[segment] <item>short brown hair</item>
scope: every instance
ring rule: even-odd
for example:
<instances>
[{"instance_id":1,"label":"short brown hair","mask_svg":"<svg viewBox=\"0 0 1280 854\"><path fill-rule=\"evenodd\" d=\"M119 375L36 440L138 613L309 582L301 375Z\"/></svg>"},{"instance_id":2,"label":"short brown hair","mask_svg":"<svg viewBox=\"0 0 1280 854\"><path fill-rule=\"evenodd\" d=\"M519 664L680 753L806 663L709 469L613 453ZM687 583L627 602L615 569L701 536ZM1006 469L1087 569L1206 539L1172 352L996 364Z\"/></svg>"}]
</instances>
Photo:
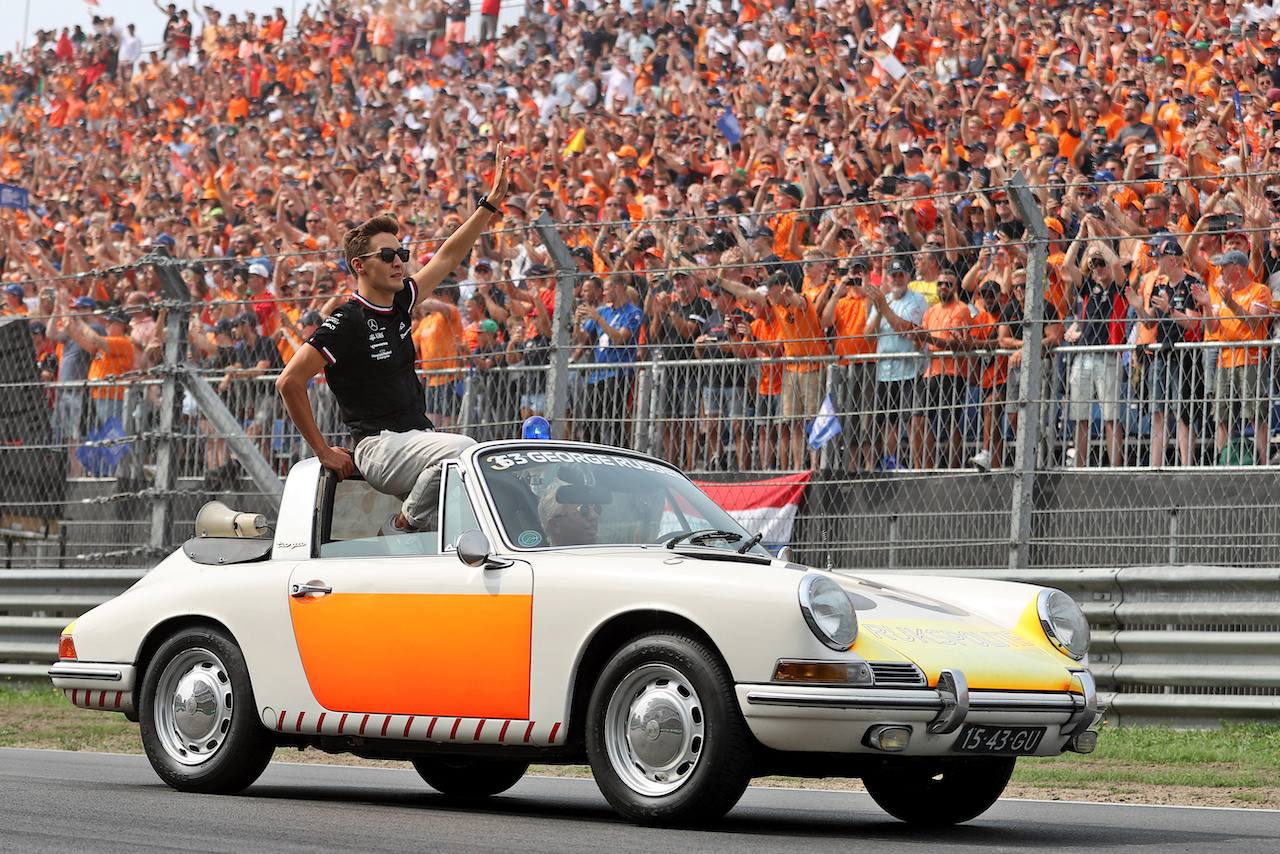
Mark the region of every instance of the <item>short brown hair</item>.
<instances>
[{"instance_id":1,"label":"short brown hair","mask_svg":"<svg viewBox=\"0 0 1280 854\"><path fill-rule=\"evenodd\" d=\"M352 261L357 257L363 255L369 251L369 243L375 235L385 233L398 236L399 230L399 223L394 215L387 213L372 218L345 233L343 240L344 257L353 274Z\"/></svg>"}]
</instances>

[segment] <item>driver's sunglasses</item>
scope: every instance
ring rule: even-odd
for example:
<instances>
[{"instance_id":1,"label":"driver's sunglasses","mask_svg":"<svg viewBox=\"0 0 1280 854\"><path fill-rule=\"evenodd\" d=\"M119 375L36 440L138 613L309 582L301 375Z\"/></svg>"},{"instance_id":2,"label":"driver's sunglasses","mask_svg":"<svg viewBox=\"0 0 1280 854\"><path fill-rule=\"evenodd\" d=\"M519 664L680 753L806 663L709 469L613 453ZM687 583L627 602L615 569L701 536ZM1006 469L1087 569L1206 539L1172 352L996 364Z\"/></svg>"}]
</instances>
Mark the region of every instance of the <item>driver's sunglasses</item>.
<instances>
[{"instance_id":1,"label":"driver's sunglasses","mask_svg":"<svg viewBox=\"0 0 1280 854\"><path fill-rule=\"evenodd\" d=\"M602 504L584 504L578 506L576 509L579 515L584 519L589 519L589 511L593 511L597 518L601 515L602 509ZM570 512L558 514L555 518L562 518L571 514Z\"/></svg>"},{"instance_id":2,"label":"driver's sunglasses","mask_svg":"<svg viewBox=\"0 0 1280 854\"><path fill-rule=\"evenodd\" d=\"M407 262L410 257L410 250L402 248L396 249L385 247L377 250L354 257L362 259L376 255L385 263L391 264L397 257L402 262Z\"/></svg>"}]
</instances>

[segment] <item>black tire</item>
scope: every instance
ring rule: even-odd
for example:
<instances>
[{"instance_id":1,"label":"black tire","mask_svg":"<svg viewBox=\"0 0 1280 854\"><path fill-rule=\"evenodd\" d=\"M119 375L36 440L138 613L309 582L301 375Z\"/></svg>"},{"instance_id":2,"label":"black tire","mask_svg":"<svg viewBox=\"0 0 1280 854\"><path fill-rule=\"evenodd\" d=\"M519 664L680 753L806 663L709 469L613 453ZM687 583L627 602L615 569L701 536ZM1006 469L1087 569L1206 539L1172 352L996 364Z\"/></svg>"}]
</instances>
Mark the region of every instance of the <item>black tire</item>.
<instances>
[{"instance_id":1,"label":"black tire","mask_svg":"<svg viewBox=\"0 0 1280 854\"><path fill-rule=\"evenodd\" d=\"M620 649L605 666L593 690L588 707L585 742L597 785L614 809L627 818L645 825L690 826L717 820L738 802L751 777L753 759L750 734L739 710L729 669L707 645L690 637L655 632L633 640Z\"/></svg>"},{"instance_id":2,"label":"black tire","mask_svg":"<svg viewBox=\"0 0 1280 854\"><path fill-rule=\"evenodd\" d=\"M975 758L923 760L906 762L865 775L862 780L869 794L889 814L914 826L927 827L944 827L967 821L980 815L993 805L1005 789L1017 760L1011 757L983 757Z\"/></svg>"},{"instance_id":3,"label":"black tire","mask_svg":"<svg viewBox=\"0 0 1280 854\"><path fill-rule=\"evenodd\" d=\"M178 791L229 794L244 790L259 777L270 761L275 746L270 733L260 723L245 661L237 645L220 630L203 628L180 632L163 643L146 670L139 702L139 722L144 749L153 768L164 782Z\"/></svg>"},{"instance_id":4,"label":"black tire","mask_svg":"<svg viewBox=\"0 0 1280 854\"><path fill-rule=\"evenodd\" d=\"M501 793L513 787L526 773L529 763L511 760L495 759L434 758L436 757L415 759L412 763L415 769L427 784L442 794L450 797L467 798L487 797Z\"/></svg>"}]
</instances>

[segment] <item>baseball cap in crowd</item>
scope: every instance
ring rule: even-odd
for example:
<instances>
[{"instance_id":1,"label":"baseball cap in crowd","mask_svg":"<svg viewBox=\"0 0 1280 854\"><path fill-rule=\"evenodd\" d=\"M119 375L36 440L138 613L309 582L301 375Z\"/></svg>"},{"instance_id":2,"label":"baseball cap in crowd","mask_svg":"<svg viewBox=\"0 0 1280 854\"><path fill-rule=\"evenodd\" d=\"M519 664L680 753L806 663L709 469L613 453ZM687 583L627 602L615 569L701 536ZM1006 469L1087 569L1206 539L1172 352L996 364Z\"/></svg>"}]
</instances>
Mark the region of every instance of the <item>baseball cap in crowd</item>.
<instances>
[{"instance_id":1,"label":"baseball cap in crowd","mask_svg":"<svg viewBox=\"0 0 1280 854\"><path fill-rule=\"evenodd\" d=\"M707 284L705 288L707 292L713 296L724 293L724 290L716 283L712 282L712 283Z\"/></svg>"},{"instance_id":2,"label":"baseball cap in crowd","mask_svg":"<svg viewBox=\"0 0 1280 854\"><path fill-rule=\"evenodd\" d=\"M264 264L259 263L255 263L248 266L248 274L259 276L265 278L270 278L270 272L268 267Z\"/></svg>"},{"instance_id":3,"label":"baseball cap in crowd","mask_svg":"<svg viewBox=\"0 0 1280 854\"><path fill-rule=\"evenodd\" d=\"M1044 217L1044 223L1047 228L1057 231L1059 235L1065 234L1065 229L1062 222L1057 218L1052 216Z\"/></svg>"},{"instance_id":4,"label":"baseball cap in crowd","mask_svg":"<svg viewBox=\"0 0 1280 854\"><path fill-rule=\"evenodd\" d=\"M71 304L72 308L83 309L96 309L96 300L92 297L86 296L82 296L74 299Z\"/></svg>"},{"instance_id":5,"label":"baseball cap in crowd","mask_svg":"<svg viewBox=\"0 0 1280 854\"><path fill-rule=\"evenodd\" d=\"M1148 242L1156 248L1153 254L1159 256L1182 256L1184 253L1178 241L1173 238L1170 237Z\"/></svg>"},{"instance_id":6,"label":"baseball cap in crowd","mask_svg":"<svg viewBox=\"0 0 1280 854\"><path fill-rule=\"evenodd\" d=\"M111 308L103 316L105 320L122 324L128 325L130 321L129 317L125 314L123 310L119 308Z\"/></svg>"},{"instance_id":7,"label":"baseball cap in crowd","mask_svg":"<svg viewBox=\"0 0 1280 854\"><path fill-rule=\"evenodd\" d=\"M922 172L907 176L907 180L912 182L924 184L931 191L933 187L933 182L930 176Z\"/></svg>"},{"instance_id":8,"label":"baseball cap in crowd","mask_svg":"<svg viewBox=\"0 0 1280 854\"><path fill-rule=\"evenodd\" d=\"M768 225L761 225L751 235L752 239L756 238L765 237L772 239L775 237L774 231Z\"/></svg>"},{"instance_id":9,"label":"baseball cap in crowd","mask_svg":"<svg viewBox=\"0 0 1280 854\"><path fill-rule=\"evenodd\" d=\"M238 315L234 320L235 325L240 326L252 326L256 327L258 323L258 317L253 311L246 311Z\"/></svg>"},{"instance_id":10,"label":"baseball cap in crowd","mask_svg":"<svg viewBox=\"0 0 1280 854\"><path fill-rule=\"evenodd\" d=\"M531 266L527 272L527 276L546 276L554 273L554 269L546 264L536 263Z\"/></svg>"},{"instance_id":11,"label":"baseball cap in crowd","mask_svg":"<svg viewBox=\"0 0 1280 854\"><path fill-rule=\"evenodd\" d=\"M735 194L731 194L717 200L719 206L726 206L732 209L734 212L739 213L745 210L745 206L741 198Z\"/></svg>"},{"instance_id":12,"label":"baseball cap in crowd","mask_svg":"<svg viewBox=\"0 0 1280 854\"><path fill-rule=\"evenodd\" d=\"M787 196L799 202L803 197L803 193L800 188L793 183L787 182L777 186L777 190Z\"/></svg>"},{"instance_id":13,"label":"baseball cap in crowd","mask_svg":"<svg viewBox=\"0 0 1280 854\"><path fill-rule=\"evenodd\" d=\"M234 328L234 322L228 318L224 318L217 321L215 325L215 332L219 334L230 334Z\"/></svg>"},{"instance_id":14,"label":"baseball cap in crowd","mask_svg":"<svg viewBox=\"0 0 1280 854\"><path fill-rule=\"evenodd\" d=\"M856 269L869 270L870 268L868 262L862 257L851 259L848 263L848 270L851 272Z\"/></svg>"},{"instance_id":15,"label":"baseball cap in crowd","mask_svg":"<svg viewBox=\"0 0 1280 854\"><path fill-rule=\"evenodd\" d=\"M899 219L896 213L890 210L884 210L880 215L880 220L891 219L897 221Z\"/></svg>"},{"instance_id":16,"label":"baseball cap in crowd","mask_svg":"<svg viewBox=\"0 0 1280 854\"><path fill-rule=\"evenodd\" d=\"M12 283L5 286L3 291L7 294L15 296L21 299L25 297L25 290L20 284Z\"/></svg>"},{"instance_id":17,"label":"baseball cap in crowd","mask_svg":"<svg viewBox=\"0 0 1280 854\"><path fill-rule=\"evenodd\" d=\"M299 317L299 324L304 326L307 325L319 325L323 321L319 312L313 309L302 312Z\"/></svg>"},{"instance_id":18,"label":"baseball cap in crowd","mask_svg":"<svg viewBox=\"0 0 1280 854\"><path fill-rule=\"evenodd\" d=\"M116 222L109 227L109 231L115 233L124 233L128 231L128 227L122 223Z\"/></svg>"},{"instance_id":19,"label":"baseball cap in crowd","mask_svg":"<svg viewBox=\"0 0 1280 854\"><path fill-rule=\"evenodd\" d=\"M909 274L910 270L905 260L896 258L887 264L886 272L891 275L897 273Z\"/></svg>"},{"instance_id":20,"label":"baseball cap in crowd","mask_svg":"<svg viewBox=\"0 0 1280 854\"><path fill-rule=\"evenodd\" d=\"M176 244L175 238L171 235L166 233L158 234L154 239L152 243L165 245L168 247L173 248Z\"/></svg>"},{"instance_id":21,"label":"baseball cap in crowd","mask_svg":"<svg viewBox=\"0 0 1280 854\"><path fill-rule=\"evenodd\" d=\"M480 332L494 334L498 332L498 325L493 319L485 319L480 322L478 328Z\"/></svg>"},{"instance_id":22,"label":"baseball cap in crowd","mask_svg":"<svg viewBox=\"0 0 1280 854\"><path fill-rule=\"evenodd\" d=\"M516 208L523 212L527 211L527 207L525 199L522 196L514 195L504 200L504 205Z\"/></svg>"},{"instance_id":23,"label":"baseball cap in crowd","mask_svg":"<svg viewBox=\"0 0 1280 854\"><path fill-rule=\"evenodd\" d=\"M1215 256L1209 260L1216 266L1221 267L1231 264L1236 264L1245 266L1249 266L1249 257L1243 252L1237 250L1233 250Z\"/></svg>"},{"instance_id":24,"label":"baseball cap in crowd","mask_svg":"<svg viewBox=\"0 0 1280 854\"><path fill-rule=\"evenodd\" d=\"M29 323L29 330L32 335L43 335L47 334L47 327L42 321L33 321Z\"/></svg>"},{"instance_id":25,"label":"baseball cap in crowd","mask_svg":"<svg viewBox=\"0 0 1280 854\"><path fill-rule=\"evenodd\" d=\"M482 268L492 270L492 263L487 259L483 258L479 258L474 262L473 267L477 269Z\"/></svg>"},{"instance_id":26,"label":"baseball cap in crowd","mask_svg":"<svg viewBox=\"0 0 1280 854\"><path fill-rule=\"evenodd\" d=\"M1092 178L1096 181L1103 182L1113 182L1117 179L1114 173L1109 170L1102 169L1095 172Z\"/></svg>"},{"instance_id":27,"label":"baseball cap in crowd","mask_svg":"<svg viewBox=\"0 0 1280 854\"><path fill-rule=\"evenodd\" d=\"M691 268L685 267L680 267L672 270L672 278L684 276L683 277L693 278L693 271Z\"/></svg>"},{"instance_id":28,"label":"baseball cap in crowd","mask_svg":"<svg viewBox=\"0 0 1280 854\"><path fill-rule=\"evenodd\" d=\"M833 182L827 185L822 189L821 194L825 196L834 195L843 196L843 191L838 183Z\"/></svg>"}]
</instances>

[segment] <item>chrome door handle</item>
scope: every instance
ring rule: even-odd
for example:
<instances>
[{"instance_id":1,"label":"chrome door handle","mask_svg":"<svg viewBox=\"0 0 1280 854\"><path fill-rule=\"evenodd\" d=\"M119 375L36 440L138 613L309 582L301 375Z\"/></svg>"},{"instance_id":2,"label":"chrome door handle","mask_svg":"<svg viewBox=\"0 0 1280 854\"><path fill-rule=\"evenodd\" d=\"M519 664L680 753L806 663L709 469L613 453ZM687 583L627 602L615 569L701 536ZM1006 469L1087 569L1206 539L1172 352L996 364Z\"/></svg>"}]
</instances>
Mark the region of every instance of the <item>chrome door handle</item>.
<instances>
[{"instance_id":1,"label":"chrome door handle","mask_svg":"<svg viewBox=\"0 0 1280 854\"><path fill-rule=\"evenodd\" d=\"M295 598L306 596L310 594L328 594L332 593L332 588L314 583L299 584L292 585L291 592L291 596Z\"/></svg>"}]
</instances>

